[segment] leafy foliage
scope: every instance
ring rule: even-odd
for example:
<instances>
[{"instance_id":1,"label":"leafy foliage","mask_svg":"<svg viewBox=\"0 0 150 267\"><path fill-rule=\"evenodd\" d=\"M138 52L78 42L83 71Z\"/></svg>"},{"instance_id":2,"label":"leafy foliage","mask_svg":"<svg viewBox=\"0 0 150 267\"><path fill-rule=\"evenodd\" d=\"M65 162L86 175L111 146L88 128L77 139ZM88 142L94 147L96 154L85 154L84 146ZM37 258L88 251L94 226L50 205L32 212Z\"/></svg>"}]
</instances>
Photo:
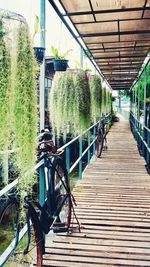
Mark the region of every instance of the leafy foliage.
<instances>
[{"instance_id":1,"label":"leafy foliage","mask_svg":"<svg viewBox=\"0 0 150 267\"><path fill-rule=\"evenodd\" d=\"M95 76L91 76L90 80L89 78L89 83L91 98L91 118L93 122L97 121L100 117L101 113L102 94L102 89L101 80L99 76L97 75L93 75Z\"/></svg>"},{"instance_id":2,"label":"leafy foliage","mask_svg":"<svg viewBox=\"0 0 150 267\"><path fill-rule=\"evenodd\" d=\"M55 59L65 60L69 54L72 50L73 49L70 49L65 52L61 55L59 55L59 52L57 48L54 48L52 45L51 49L52 55L53 55Z\"/></svg>"},{"instance_id":3,"label":"leafy foliage","mask_svg":"<svg viewBox=\"0 0 150 267\"><path fill-rule=\"evenodd\" d=\"M36 157L36 150L37 120L37 109L36 86L35 80L36 78L36 63L34 57L33 51L27 25L21 24L18 30L17 35L16 62L14 70L15 83L14 84L14 107L15 125L14 123L15 139L16 144L20 149L17 155L17 162L19 169L20 173L20 177L19 184L21 193L27 191L31 190L34 182L34 176L30 173L33 169L35 163Z\"/></svg>"},{"instance_id":4,"label":"leafy foliage","mask_svg":"<svg viewBox=\"0 0 150 267\"><path fill-rule=\"evenodd\" d=\"M50 96L50 114L52 126L57 131L58 136L62 132L65 137L69 129L74 136L79 133L80 133L87 128L90 124L90 94L88 84L88 82L83 73L73 73L68 71L64 73L56 73L54 78L53 85Z\"/></svg>"}]
</instances>

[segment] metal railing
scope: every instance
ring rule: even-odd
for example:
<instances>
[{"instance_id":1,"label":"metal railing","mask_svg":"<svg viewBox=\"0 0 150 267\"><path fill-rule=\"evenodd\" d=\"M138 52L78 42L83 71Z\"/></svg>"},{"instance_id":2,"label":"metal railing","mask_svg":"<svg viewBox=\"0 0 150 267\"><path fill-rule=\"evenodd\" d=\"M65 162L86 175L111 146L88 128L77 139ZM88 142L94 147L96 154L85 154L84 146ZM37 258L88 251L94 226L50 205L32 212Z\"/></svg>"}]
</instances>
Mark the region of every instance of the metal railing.
<instances>
[{"instance_id":1,"label":"metal railing","mask_svg":"<svg viewBox=\"0 0 150 267\"><path fill-rule=\"evenodd\" d=\"M130 119L131 129L135 138L137 141L140 152L142 154L146 161L149 170L150 168L150 130L147 126L143 124L139 121L138 120L132 112L130 112Z\"/></svg>"},{"instance_id":2,"label":"metal railing","mask_svg":"<svg viewBox=\"0 0 150 267\"><path fill-rule=\"evenodd\" d=\"M62 150L64 150L64 158L66 162L66 164L67 170L69 174L73 172L78 165L78 174L80 179L82 179L83 165L90 164L91 157L96 155L96 138L97 126L99 122L97 122L94 124L81 134L60 148ZM43 160L42 160L36 164L35 169L35 170L39 170L40 174L39 185L39 191L40 189L39 195L40 203L43 204L45 200L45 192L44 179L44 175ZM11 244L9 246L3 253L0 257L0 266L3 266L5 262L6 262L13 251L14 249L14 239ZM4 196L5 195L15 187L17 187L18 181L18 179L15 179L15 180L3 188L0 192L0 197ZM78 146L78 157L74 162L71 157L72 149L74 149L73 145ZM22 230L19 235L19 241L23 237L26 232L27 228L26 225ZM110 118L110 113L104 117ZM86 164L85 163L85 157L86 159Z\"/></svg>"}]
</instances>

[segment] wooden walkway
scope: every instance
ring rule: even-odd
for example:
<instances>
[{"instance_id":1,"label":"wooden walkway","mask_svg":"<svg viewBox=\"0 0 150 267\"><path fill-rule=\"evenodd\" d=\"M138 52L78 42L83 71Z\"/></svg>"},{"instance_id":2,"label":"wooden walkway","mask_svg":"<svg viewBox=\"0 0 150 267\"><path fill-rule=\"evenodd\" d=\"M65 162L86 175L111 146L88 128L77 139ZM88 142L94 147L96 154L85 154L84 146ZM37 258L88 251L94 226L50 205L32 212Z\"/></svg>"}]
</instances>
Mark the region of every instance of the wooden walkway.
<instances>
[{"instance_id":1,"label":"wooden walkway","mask_svg":"<svg viewBox=\"0 0 150 267\"><path fill-rule=\"evenodd\" d=\"M108 138L108 151L105 151L100 159L97 159L87 167L82 180L77 183L74 193L78 206L76 209L77 215L81 223L81 233L76 232L69 235L63 234L57 235L52 242L47 241L46 248L46 254L44 257L44 266L74 267L77 266L79 267L98 266L102 267L107 266L137 266L150 266L150 178L146 171L144 159L139 155L136 143L130 131L128 122L122 119L111 128Z\"/></svg>"}]
</instances>

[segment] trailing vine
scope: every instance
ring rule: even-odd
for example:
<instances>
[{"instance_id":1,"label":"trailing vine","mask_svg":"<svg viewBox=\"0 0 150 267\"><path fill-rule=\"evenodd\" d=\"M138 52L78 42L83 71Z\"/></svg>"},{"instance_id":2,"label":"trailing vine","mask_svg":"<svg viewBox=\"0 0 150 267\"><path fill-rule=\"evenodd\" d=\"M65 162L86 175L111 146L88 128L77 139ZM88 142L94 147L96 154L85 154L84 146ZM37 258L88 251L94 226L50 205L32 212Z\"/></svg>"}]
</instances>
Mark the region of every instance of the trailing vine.
<instances>
[{"instance_id":1,"label":"trailing vine","mask_svg":"<svg viewBox=\"0 0 150 267\"><path fill-rule=\"evenodd\" d=\"M75 73L67 71L62 73L56 73L54 79L53 84L50 95L50 114L52 126L54 130L56 130L58 137L62 133L65 137L69 130L74 136L78 134L87 128L90 124L90 95L88 83L87 79L85 77L84 73Z\"/></svg>"},{"instance_id":2,"label":"trailing vine","mask_svg":"<svg viewBox=\"0 0 150 267\"><path fill-rule=\"evenodd\" d=\"M0 150L2 153L2 157L0 154L0 169L2 173L0 173L0 176L2 176L2 180L3 184L7 184L8 182L8 152L7 154L8 149L10 149L11 140L10 135L11 127L11 64L10 49L8 46L7 38L8 39L6 31L4 28L4 24L2 20L0 20L0 117L1 115L0 124Z\"/></svg>"},{"instance_id":3,"label":"trailing vine","mask_svg":"<svg viewBox=\"0 0 150 267\"><path fill-rule=\"evenodd\" d=\"M75 130L77 134L81 133L85 130L90 126L91 117L90 116L90 110L91 104L90 91L89 87L88 80L89 79L85 78L85 74L81 72L82 73L75 73L74 78L74 88L75 92L74 105L74 130Z\"/></svg>"},{"instance_id":4,"label":"trailing vine","mask_svg":"<svg viewBox=\"0 0 150 267\"><path fill-rule=\"evenodd\" d=\"M93 75L95 76L91 76L89 80L89 84L91 97L91 118L94 123L96 121L99 120L101 114L102 102L102 89L101 80L99 76L97 75Z\"/></svg>"},{"instance_id":5,"label":"trailing vine","mask_svg":"<svg viewBox=\"0 0 150 267\"><path fill-rule=\"evenodd\" d=\"M32 190L32 186L34 182L34 174L33 170L36 159L36 148L37 144L36 140L37 132L37 107L36 84L36 64L30 39L28 31L28 26L25 24L21 24L17 32L16 62L14 70L14 75L15 79L14 86L14 116L15 120L14 123L15 141L18 148L19 146L19 151L17 154L17 164L20 172L19 183L20 192L23 193L23 192Z\"/></svg>"},{"instance_id":6,"label":"trailing vine","mask_svg":"<svg viewBox=\"0 0 150 267\"><path fill-rule=\"evenodd\" d=\"M10 100L11 86L11 67L10 50L7 44L6 39L7 37L5 32L4 31L2 20L0 20L0 113L1 117L0 122L0 150L7 150L9 146L10 134L10 108L10 104L11 98Z\"/></svg>"}]
</instances>

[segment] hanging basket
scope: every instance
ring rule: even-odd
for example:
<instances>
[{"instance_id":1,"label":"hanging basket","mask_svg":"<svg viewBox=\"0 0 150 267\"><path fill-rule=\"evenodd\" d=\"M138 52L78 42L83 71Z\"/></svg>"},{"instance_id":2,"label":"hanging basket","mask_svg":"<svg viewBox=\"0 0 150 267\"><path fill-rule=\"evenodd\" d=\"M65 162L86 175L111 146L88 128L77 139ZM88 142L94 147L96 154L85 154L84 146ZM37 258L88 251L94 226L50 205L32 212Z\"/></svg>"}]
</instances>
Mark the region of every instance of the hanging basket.
<instances>
[{"instance_id":1,"label":"hanging basket","mask_svg":"<svg viewBox=\"0 0 150 267\"><path fill-rule=\"evenodd\" d=\"M68 66L68 60L66 60L54 59L53 63L54 61L54 70L57 71L66 71L66 70Z\"/></svg>"},{"instance_id":2,"label":"hanging basket","mask_svg":"<svg viewBox=\"0 0 150 267\"><path fill-rule=\"evenodd\" d=\"M39 47L34 47L34 51L35 57L38 63L41 64L42 64L44 56L45 50L45 48Z\"/></svg>"}]
</instances>

